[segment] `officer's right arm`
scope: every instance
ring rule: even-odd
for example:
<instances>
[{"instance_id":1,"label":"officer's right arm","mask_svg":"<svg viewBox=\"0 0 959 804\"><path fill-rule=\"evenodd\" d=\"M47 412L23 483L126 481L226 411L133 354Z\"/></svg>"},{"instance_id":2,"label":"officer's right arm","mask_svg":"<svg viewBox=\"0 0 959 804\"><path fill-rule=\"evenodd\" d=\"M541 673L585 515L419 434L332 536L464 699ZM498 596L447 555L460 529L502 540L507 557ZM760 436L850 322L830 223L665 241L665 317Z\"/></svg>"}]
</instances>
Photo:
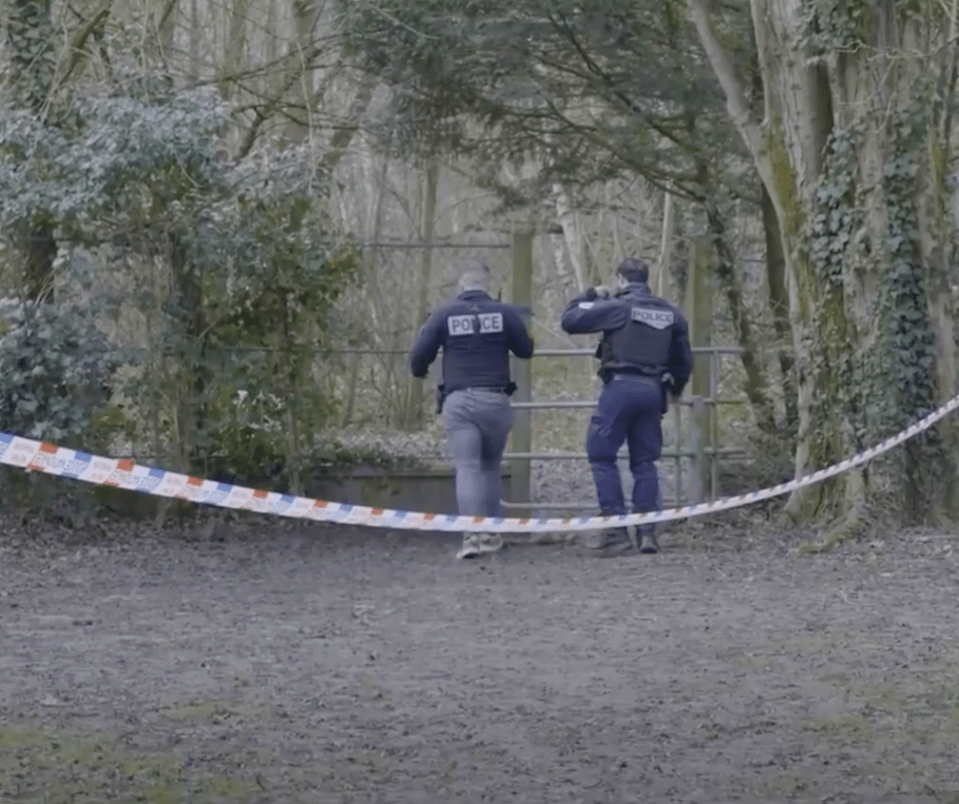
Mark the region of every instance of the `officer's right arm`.
<instances>
[{"instance_id":1,"label":"officer's right arm","mask_svg":"<svg viewBox=\"0 0 959 804\"><path fill-rule=\"evenodd\" d=\"M423 378L427 376L430 364L435 360L439 349L442 344L442 325L446 316L442 310L434 313L420 331L410 355L410 368L414 377Z\"/></svg>"},{"instance_id":2,"label":"officer's right arm","mask_svg":"<svg viewBox=\"0 0 959 804\"><path fill-rule=\"evenodd\" d=\"M534 349L534 342L519 314L514 309L509 309L506 315L506 325L509 349L519 358L528 359L532 357Z\"/></svg>"},{"instance_id":3,"label":"officer's right arm","mask_svg":"<svg viewBox=\"0 0 959 804\"><path fill-rule=\"evenodd\" d=\"M622 302L614 300L602 300L598 298L591 300L586 300L582 296L572 301L562 315L561 324L563 330L570 334L584 334L615 330L625 325L629 319L630 307Z\"/></svg>"}]
</instances>

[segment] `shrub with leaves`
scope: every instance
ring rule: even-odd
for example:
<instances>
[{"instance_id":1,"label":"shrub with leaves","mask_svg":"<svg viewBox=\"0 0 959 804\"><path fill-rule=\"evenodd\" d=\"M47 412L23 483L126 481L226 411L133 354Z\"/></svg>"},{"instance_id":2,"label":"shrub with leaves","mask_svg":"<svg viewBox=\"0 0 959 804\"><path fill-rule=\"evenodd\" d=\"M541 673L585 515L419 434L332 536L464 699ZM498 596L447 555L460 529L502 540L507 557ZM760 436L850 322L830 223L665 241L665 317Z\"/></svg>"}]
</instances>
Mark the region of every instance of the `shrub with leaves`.
<instances>
[{"instance_id":1,"label":"shrub with leaves","mask_svg":"<svg viewBox=\"0 0 959 804\"><path fill-rule=\"evenodd\" d=\"M109 347L90 314L74 306L59 304L26 304L9 302L0 305L0 431L80 449L102 451L125 420L122 412L109 405L111 374L120 360L120 355ZM60 483L54 489L53 478L0 466L0 496L8 500L18 500L29 511L70 523L90 513L89 488Z\"/></svg>"},{"instance_id":2,"label":"shrub with leaves","mask_svg":"<svg viewBox=\"0 0 959 804\"><path fill-rule=\"evenodd\" d=\"M23 109L0 115L0 231L39 220L53 222L62 248L73 253L79 243L91 253L101 283L118 289L112 305L130 326L117 337L138 348L145 362L140 372L128 372L123 392L137 431L129 435L133 451L182 472L216 467L225 474L250 479L259 470L295 485L305 451L333 409L318 352L326 348L327 316L359 264L354 249L324 212L325 186L315 167L316 155L306 146L259 146L237 161L229 160L221 135L228 121L225 107L213 91L148 90L131 84L108 96L78 97L57 127L51 128Z\"/></svg>"},{"instance_id":3,"label":"shrub with leaves","mask_svg":"<svg viewBox=\"0 0 959 804\"><path fill-rule=\"evenodd\" d=\"M110 375L120 357L111 349L88 313L60 304L8 304L0 314L0 413L0 430L35 439L88 448L91 431L108 400Z\"/></svg>"}]
</instances>

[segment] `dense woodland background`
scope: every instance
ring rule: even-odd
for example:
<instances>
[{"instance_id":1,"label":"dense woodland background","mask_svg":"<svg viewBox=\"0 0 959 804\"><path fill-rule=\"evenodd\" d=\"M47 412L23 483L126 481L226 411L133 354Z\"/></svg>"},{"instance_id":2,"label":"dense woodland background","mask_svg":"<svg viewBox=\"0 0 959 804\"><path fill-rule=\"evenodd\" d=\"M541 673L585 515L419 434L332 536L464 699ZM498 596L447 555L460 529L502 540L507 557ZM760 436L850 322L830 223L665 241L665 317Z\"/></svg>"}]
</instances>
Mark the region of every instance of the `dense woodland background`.
<instances>
[{"instance_id":1,"label":"dense woodland background","mask_svg":"<svg viewBox=\"0 0 959 804\"><path fill-rule=\"evenodd\" d=\"M316 468L428 455L440 443L429 386L408 378L405 353L432 306L452 293L457 260L478 255L493 267L504 298L510 298L512 234L535 232L533 333L540 347L589 346L560 332L558 316L570 296L608 276L621 257L641 254L656 267L655 288L682 303L693 238L708 242L714 303L713 342L741 346L741 357L723 361L722 394L746 400L722 412L720 440L746 449L752 485L829 465L895 432L957 393L954 132L957 68L957 2L870 0L687 0L530 0L520 6L495 0L146 0L3 0L0 45L0 430L202 474L298 490ZM786 509L799 522L831 522L838 534L856 531L879 514L910 523L957 516L956 427L949 422L882 461L791 498ZM534 398L588 398L596 392L595 365L582 358L538 358L534 363ZM533 423L536 450L580 450L586 416L581 412L537 412Z\"/></svg>"}]
</instances>

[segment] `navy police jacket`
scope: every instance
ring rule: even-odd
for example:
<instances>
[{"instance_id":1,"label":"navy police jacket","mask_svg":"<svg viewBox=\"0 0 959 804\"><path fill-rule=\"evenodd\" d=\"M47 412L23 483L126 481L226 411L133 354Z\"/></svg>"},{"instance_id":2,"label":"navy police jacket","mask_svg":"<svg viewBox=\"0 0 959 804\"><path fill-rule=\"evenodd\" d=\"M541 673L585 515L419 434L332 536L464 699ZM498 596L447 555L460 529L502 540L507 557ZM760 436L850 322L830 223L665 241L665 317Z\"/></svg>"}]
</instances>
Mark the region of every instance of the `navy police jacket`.
<instances>
[{"instance_id":1,"label":"navy police jacket","mask_svg":"<svg viewBox=\"0 0 959 804\"><path fill-rule=\"evenodd\" d=\"M509 355L510 350L519 358L528 359L533 355L534 344L517 310L509 304L494 300L484 291L468 291L459 295L456 300L434 312L421 330L410 355L410 366L414 377L425 377L439 349L443 348L443 385L445 394L465 388L486 388L505 389L510 382Z\"/></svg>"},{"instance_id":2,"label":"navy police jacket","mask_svg":"<svg viewBox=\"0 0 959 804\"><path fill-rule=\"evenodd\" d=\"M687 384L693 368L693 358L688 337L688 324L681 312L664 300L652 294L648 286L642 283L631 283L613 298L591 298L587 293L574 299L563 313L561 327L570 334L603 332L603 336L597 354L601 362L599 374L605 379L614 372L642 374L662 380L667 373L671 378L671 391L678 397Z\"/></svg>"}]
</instances>

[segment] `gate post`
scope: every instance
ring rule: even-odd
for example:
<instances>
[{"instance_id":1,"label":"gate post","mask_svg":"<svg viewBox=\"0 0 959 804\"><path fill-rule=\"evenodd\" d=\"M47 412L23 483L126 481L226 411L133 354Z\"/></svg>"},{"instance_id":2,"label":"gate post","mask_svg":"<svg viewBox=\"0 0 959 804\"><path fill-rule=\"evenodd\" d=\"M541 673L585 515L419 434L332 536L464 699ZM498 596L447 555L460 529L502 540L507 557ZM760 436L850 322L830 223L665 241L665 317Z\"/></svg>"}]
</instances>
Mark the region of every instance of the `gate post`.
<instances>
[{"instance_id":1,"label":"gate post","mask_svg":"<svg viewBox=\"0 0 959 804\"><path fill-rule=\"evenodd\" d=\"M514 230L512 237L512 304L530 311L522 315L525 324L530 327L532 308L533 242L534 232L528 228ZM512 502L531 502L531 461L527 459L515 459L510 462L510 486ZM510 439L510 452L532 453L531 422L531 411L528 407L515 410L515 422ZM512 358L512 379L518 386L513 398L518 402L530 402L532 397L532 382L531 361Z\"/></svg>"},{"instance_id":2,"label":"gate post","mask_svg":"<svg viewBox=\"0 0 959 804\"><path fill-rule=\"evenodd\" d=\"M709 406L715 404L712 357L710 353L701 351L694 354L694 368L690 384L690 393L693 398L693 405L690 411L690 432L698 431L697 458L693 459L692 473L696 475L693 481L693 489L698 490L698 500L702 500L706 490L712 488L712 464L715 460L716 435ZM709 348L712 340L712 291L711 287L712 245L708 236L693 237L690 244L690 256L686 290L684 299L686 316L689 324L691 346L695 348ZM697 396L700 404L696 403Z\"/></svg>"},{"instance_id":3,"label":"gate post","mask_svg":"<svg viewBox=\"0 0 959 804\"><path fill-rule=\"evenodd\" d=\"M691 398L690 420L687 432L687 445L690 453L692 453L689 489L689 503L698 504L704 501L704 491L703 479L708 475L704 444L702 423L707 420L706 408L702 396L696 395Z\"/></svg>"}]
</instances>

